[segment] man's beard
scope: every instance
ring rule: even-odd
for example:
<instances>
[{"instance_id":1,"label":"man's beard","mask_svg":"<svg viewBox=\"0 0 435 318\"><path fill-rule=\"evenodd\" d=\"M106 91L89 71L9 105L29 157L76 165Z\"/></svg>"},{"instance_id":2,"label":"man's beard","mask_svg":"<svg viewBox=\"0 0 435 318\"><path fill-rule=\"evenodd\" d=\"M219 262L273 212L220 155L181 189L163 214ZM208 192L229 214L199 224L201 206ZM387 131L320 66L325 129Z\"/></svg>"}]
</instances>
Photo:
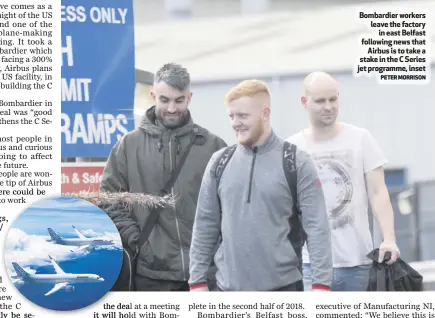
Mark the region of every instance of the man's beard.
<instances>
[{"instance_id":1,"label":"man's beard","mask_svg":"<svg viewBox=\"0 0 435 318\"><path fill-rule=\"evenodd\" d=\"M263 133L264 131L262 124L261 126L261 121L258 121L256 125L252 128L250 134L246 137L241 137L244 139L240 140L238 137L239 143L245 146L251 146L257 142Z\"/></svg>"},{"instance_id":2,"label":"man's beard","mask_svg":"<svg viewBox=\"0 0 435 318\"><path fill-rule=\"evenodd\" d=\"M170 116L171 118L167 115L169 113L163 112L157 112L156 115L157 120L165 127L169 129L175 129L185 125L187 116L188 116L188 110L187 110L183 112L178 111Z\"/></svg>"}]
</instances>

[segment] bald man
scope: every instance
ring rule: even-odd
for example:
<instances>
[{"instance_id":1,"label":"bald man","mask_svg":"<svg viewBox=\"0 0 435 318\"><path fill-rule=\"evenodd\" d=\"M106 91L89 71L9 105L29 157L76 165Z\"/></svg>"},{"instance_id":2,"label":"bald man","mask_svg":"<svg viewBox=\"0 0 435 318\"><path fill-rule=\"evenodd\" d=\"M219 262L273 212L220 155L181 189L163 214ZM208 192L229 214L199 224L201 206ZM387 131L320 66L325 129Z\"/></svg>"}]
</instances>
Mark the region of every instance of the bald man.
<instances>
[{"instance_id":1,"label":"bald man","mask_svg":"<svg viewBox=\"0 0 435 318\"><path fill-rule=\"evenodd\" d=\"M310 153L316 164L324 190L328 216L332 237L334 276L332 291L366 291L371 261L366 255L373 250L368 218L368 203L370 202L373 213L380 226L384 242L380 246L379 261L383 261L386 251L391 253L390 265L401 256L395 238L393 212L384 178L383 166L388 163L381 149L370 133L365 129L337 121L339 109L339 94L338 83L331 75L321 72L315 72L308 75L304 82L304 90L301 101L308 114L309 127L289 138L288 141L295 144ZM311 287L311 268L308 255L311 251L304 247L304 283L306 291Z\"/></svg>"},{"instance_id":2,"label":"bald man","mask_svg":"<svg viewBox=\"0 0 435 318\"><path fill-rule=\"evenodd\" d=\"M271 112L269 91L265 83L255 80L248 80L241 83L229 91L226 97L227 111L238 141L234 146L215 153L208 164L202 181L194 224L190 254L190 278L189 282L192 291L207 291L206 272L213 257L217 268L216 275L218 290L223 291L303 291L303 279L301 271L301 249L304 239L299 230L303 228L307 234L313 273L313 290L318 291L330 290L332 279L332 258L330 238L323 193L314 163L307 152L297 150L295 166L297 173L296 191L303 222L294 222L293 203L290 187L283 169L283 152L284 142L271 130L270 117ZM228 149L233 149L232 157L228 154ZM215 255L215 247L218 242L219 247ZM219 184L217 175L221 171ZM224 166L220 166L223 161L228 163Z\"/></svg>"}]
</instances>

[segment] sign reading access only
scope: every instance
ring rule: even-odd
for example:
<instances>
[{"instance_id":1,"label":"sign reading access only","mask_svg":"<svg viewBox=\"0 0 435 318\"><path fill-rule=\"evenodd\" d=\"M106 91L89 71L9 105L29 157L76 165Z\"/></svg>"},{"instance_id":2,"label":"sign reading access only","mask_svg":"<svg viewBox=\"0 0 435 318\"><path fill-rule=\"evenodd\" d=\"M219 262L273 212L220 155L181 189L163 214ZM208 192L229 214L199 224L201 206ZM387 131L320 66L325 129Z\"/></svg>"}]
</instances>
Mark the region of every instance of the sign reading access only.
<instances>
[{"instance_id":1,"label":"sign reading access only","mask_svg":"<svg viewBox=\"0 0 435 318\"><path fill-rule=\"evenodd\" d=\"M62 0L61 13L62 29L62 69L61 88L62 110L61 120L62 148L62 157L107 157L115 143L125 134L134 128L133 108L134 102L135 73L134 60L134 34L132 0L121 1L107 0L103 2L95 0Z\"/></svg>"}]
</instances>

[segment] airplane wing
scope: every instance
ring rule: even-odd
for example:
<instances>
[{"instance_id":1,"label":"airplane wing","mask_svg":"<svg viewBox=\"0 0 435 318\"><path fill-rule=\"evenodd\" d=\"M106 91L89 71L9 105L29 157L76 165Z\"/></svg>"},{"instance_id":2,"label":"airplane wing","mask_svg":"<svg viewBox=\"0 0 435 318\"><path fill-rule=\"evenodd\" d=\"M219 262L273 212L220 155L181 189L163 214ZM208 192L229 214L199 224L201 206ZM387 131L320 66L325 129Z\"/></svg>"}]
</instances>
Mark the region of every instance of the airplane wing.
<instances>
[{"instance_id":1,"label":"airplane wing","mask_svg":"<svg viewBox=\"0 0 435 318\"><path fill-rule=\"evenodd\" d=\"M61 289L65 288L68 284L67 282L62 282L64 283L59 283L55 285L54 286L50 291L45 294L45 296L51 295L52 294L60 290Z\"/></svg>"},{"instance_id":2,"label":"airplane wing","mask_svg":"<svg viewBox=\"0 0 435 318\"><path fill-rule=\"evenodd\" d=\"M82 246L74 251L75 250L71 250L71 252L80 252L80 251L88 249L90 246L91 248L91 244L86 245Z\"/></svg>"},{"instance_id":3,"label":"airplane wing","mask_svg":"<svg viewBox=\"0 0 435 318\"><path fill-rule=\"evenodd\" d=\"M56 273L59 274L65 274L65 273L59 266L51 256L49 254L49 257L51 261L52 265L54 268Z\"/></svg>"},{"instance_id":4,"label":"airplane wing","mask_svg":"<svg viewBox=\"0 0 435 318\"><path fill-rule=\"evenodd\" d=\"M84 239L86 239L86 235L85 237L73 224L72 226L79 238Z\"/></svg>"}]
</instances>

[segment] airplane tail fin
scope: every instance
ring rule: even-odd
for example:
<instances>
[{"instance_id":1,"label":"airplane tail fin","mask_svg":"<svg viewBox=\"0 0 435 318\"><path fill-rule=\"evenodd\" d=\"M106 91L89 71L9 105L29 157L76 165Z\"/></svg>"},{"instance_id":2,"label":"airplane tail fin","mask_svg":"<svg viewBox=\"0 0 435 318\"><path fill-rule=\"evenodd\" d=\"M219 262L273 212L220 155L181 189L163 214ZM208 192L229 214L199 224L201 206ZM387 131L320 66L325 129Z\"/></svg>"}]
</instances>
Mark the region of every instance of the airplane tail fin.
<instances>
[{"instance_id":1,"label":"airplane tail fin","mask_svg":"<svg viewBox=\"0 0 435 318\"><path fill-rule=\"evenodd\" d=\"M15 262L12 263L12 264L16 272L18 277L24 277L29 275L22 267Z\"/></svg>"},{"instance_id":2,"label":"airplane tail fin","mask_svg":"<svg viewBox=\"0 0 435 318\"><path fill-rule=\"evenodd\" d=\"M61 241L62 241L62 239L53 229L49 228L48 227L48 231L50 236L52 240L56 242Z\"/></svg>"},{"instance_id":3,"label":"airplane tail fin","mask_svg":"<svg viewBox=\"0 0 435 318\"><path fill-rule=\"evenodd\" d=\"M49 258L53 267L54 267L56 273L59 274L66 274L60 267L52 256L48 255Z\"/></svg>"},{"instance_id":4,"label":"airplane tail fin","mask_svg":"<svg viewBox=\"0 0 435 318\"><path fill-rule=\"evenodd\" d=\"M74 230L78 236L78 237L82 239L86 239L86 236L73 225L72 226Z\"/></svg>"}]
</instances>

